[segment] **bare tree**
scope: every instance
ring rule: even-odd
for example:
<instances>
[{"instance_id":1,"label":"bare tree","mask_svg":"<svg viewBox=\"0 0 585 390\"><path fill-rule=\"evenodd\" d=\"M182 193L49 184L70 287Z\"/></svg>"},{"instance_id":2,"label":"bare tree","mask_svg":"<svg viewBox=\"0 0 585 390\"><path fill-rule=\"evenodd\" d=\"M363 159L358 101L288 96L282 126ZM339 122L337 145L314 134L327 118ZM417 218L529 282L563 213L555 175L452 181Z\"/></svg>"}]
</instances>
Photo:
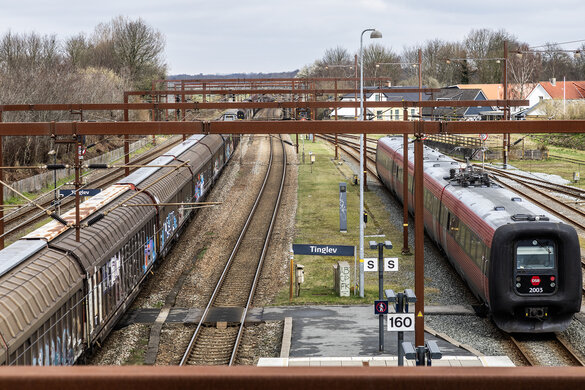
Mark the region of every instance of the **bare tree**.
<instances>
[{"instance_id":1,"label":"bare tree","mask_svg":"<svg viewBox=\"0 0 585 390\"><path fill-rule=\"evenodd\" d=\"M561 78L566 77L572 80L573 70L572 58L565 52L563 52L561 47L557 44L549 43L545 47L542 57L543 68L542 69L541 78L547 79L556 78Z\"/></svg>"},{"instance_id":2,"label":"bare tree","mask_svg":"<svg viewBox=\"0 0 585 390\"><path fill-rule=\"evenodd\" d=\"M398 63L402 62L400 56L393 52L391 48L387 48L377 43L373 43L364 48L363 55L364 77L386 77L390 79L393 85L397 84L401 76L401 65L383 65L381 64ZM381 66L376 67L376 63Z\"/></svg>"},{"instance_id":3,"label":"bare tree","mask_svg":"<svg viewBox=\"0 0 585 390\"><path fill-rule=\"evenodd\" d=\"M519 54L524 51L528 51L528 45L524 43L518 45L516 50L509 55L508 62L508 72L509 82L518 85L518 88L513 88L510 95L512 98L523 99L531 90L530 84L535 83L539 81L538 77L540 72L541 64L540 56L534 53L527 53Z\"/></svg>"},{"instance_id":4,"label":"bare tree","mask_svg":"<svg viewBox=\"0 0 585 390\"><path fill-rule=\"evenodd\" d=\"M165 40L163 35L157 30L149 26L140 18L137 20L128 20L121 17L113 21L113 34L114 52L122 71L126 70L136 85L144 88L149 87L149 83L155 78L160 78L165 73L165 65L163 61L162 56L165 46Z\"/></svg>"}]
</instances>

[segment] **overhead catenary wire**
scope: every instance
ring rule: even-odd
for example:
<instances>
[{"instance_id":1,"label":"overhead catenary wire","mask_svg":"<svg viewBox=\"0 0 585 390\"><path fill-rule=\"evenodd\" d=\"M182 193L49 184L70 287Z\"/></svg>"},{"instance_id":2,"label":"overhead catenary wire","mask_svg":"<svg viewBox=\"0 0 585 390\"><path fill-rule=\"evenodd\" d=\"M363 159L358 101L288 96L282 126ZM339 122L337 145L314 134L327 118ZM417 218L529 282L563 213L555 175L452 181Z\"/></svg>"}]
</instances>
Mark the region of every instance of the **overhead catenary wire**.
<instances>
[{"instance_id":1,"label":"overhead catenary wire","mask_svg":"<svg viewBox=\"0 0 585 390\"><path fill-rule=\"evenodd\" d=\"M585 39L581 39L583 40L578 40L562 42L555 42L547 43L542 45L536 46L530 46L529 49L532 49L549 47L557 45L561 45L574 43L578 43L585 42Z\"/></svg>"},{"instance_id":2,"label":"overhead catenary wire","mask_svg":"<svg viewBox=\"0 0 585 390\"><path fill-rule=\"evenodd\" d=\"M20 196L24 199L31 204L32 204L41 210L49 216L54 219L66 226L69 227L73 225L71 224L70 224L55 213L50 211L51 210L46 209L41 206L36 202L35 201L28 198L17 190L8 184L1 180L0 179L0 183L4 186L8 188Z\"/></svg>"},{"instance_id":3,"label":"overhead catenary wire","mask_svg":"<svg viewBox=\"0 0 585 390\"><path fill-rule=\"evenodd\" d=\"M25 204L20 207L10 211L9 213L3 216L0 220L5 220L16 213L21 209L28 206L33 204L29 202L29 203ZM81 174L81 178L85 178L92 175L96 173L95 169L85 172ZM56 191L60 189L64 186L71 184L67 182L60 185L53 190ZM169 138L164 140L162 145L165 143L172 143L173 137ZM111 160L110 159L110 163L121 159L127 155L123 155L120 157L115 158ZM80 185L79 189L84 189L88 187L89 183ZM65 197L60 200L64 200L75 195L73 193ZM43 194L34 199L37 201L46 194ZM8 232L7 232L0 236L1 237L6 236ZM65 169L70 169L73 167L69 166ZM112 137L108 137L105 139L114 138ZM128 155L132 154L134 152L130 152ZM118 168L124 168L123 165ZM15 168L13 167L7 167L10 168Z\"/></svg>"},{"instance_id":4,"label":"overhead catenary wire","mask_svg":"<svg viewBox=\"0 0 585 390\"><path fill-rule=\"evenodd\" d=\"M84 227L90 226L102 219L107 215L125 204L148 189L176 171L183 167L188 167L189 162L188 160L177 166L171 171L165 174L145 187L141 189L135 193L123 202L103 212L96 215L88 220L84 225Z\"/></svg>"}]
</instances>

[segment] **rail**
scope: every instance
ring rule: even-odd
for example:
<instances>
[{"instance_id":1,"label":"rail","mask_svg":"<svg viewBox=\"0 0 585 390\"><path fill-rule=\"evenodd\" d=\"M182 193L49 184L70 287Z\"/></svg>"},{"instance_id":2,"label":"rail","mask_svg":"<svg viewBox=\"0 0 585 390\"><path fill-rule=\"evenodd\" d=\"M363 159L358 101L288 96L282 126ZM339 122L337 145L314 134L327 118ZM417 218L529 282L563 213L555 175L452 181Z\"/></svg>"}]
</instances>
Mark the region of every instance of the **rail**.
<instances>
[{"instance_id":1,"label":"rail","mask_svg":"<svg viewBox=\"0 0 585 390\"><path fill-rule=\"evenodd\" d=\"M230 271L236 262L236 257L250 227L261 202L263 200L269 179L274 179L271 176L274 158L273 154L272 141L271 146L270 158L267 171L262 185L260 190L243 228L211 296L193 335L180 362L181 366L187 365L191 360L196 347L202 337L204 325L208 320L211 312L218 298L222 292ZM235 361L236 356L244 325L244 321L249 307L251 304L255 291L270 237L276 216L284 184L286 165L286 154L284 150L284 145L281 139L281 145L283 156L282 175L280 179L280 184L278 194L273 205L272 217L265 235L263 248L255 268L254 275L241 316L237 325L237 334L233 343L227 340L226 344L230 347L228 365L232 365Z\"/></svg>"}]
</instances>

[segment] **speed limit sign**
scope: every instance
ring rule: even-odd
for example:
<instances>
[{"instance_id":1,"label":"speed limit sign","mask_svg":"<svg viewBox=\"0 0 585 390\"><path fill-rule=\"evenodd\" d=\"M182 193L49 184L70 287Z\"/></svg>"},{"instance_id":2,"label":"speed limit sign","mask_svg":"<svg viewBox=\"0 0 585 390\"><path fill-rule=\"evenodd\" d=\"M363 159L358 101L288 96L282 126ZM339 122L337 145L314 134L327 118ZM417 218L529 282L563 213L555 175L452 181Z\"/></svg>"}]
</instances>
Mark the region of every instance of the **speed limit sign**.
<instances>
[{"instance_id":1,"label":"speed limit sign","mask_svg":"<svg viewBox=\"0 0 585 390\"><path fill-rule=\"evenodd\" d=\"M479 138L483 141L486 141L488 138L488 134L479 134Z\"/></svg>"},{"instance_id":2,"label":"speed limit sign","mask_svg":"<svg viewBox=\"0 0 585 390\"><path fill-rule=\"evenodd\" d=\"M387 331L414 331L414 323L415 325L414 313L394 313L388 315L387 324Z\"/></svg>"}]
</instances>

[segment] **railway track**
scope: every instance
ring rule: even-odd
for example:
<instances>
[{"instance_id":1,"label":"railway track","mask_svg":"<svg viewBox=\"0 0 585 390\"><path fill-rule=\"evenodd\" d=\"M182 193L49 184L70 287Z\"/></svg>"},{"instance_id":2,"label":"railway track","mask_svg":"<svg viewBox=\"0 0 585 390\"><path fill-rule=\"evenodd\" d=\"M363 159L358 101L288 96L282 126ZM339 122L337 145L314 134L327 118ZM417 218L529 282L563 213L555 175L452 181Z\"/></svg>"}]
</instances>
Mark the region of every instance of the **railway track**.
<instances>
[{"instance_id":1,"label":"railway track","mask_svg":"<svg viewBox=\"0 0 585 390\"><path fill-rule=\"evenodd\" d=\"M582 358L563 337L562 335L555 333L548 333L539 335L508 335L508 338L515 347L524 361L531 366L584 366L585 364Z\"/></svg>"},{"instance_id":2,"label":"railway track","mask_svg":"<svg viewBox=\"0 0 585 390\"><path fill-rule=\"evenodd\" d=\"M252 303L280 203L286 172L286 155L282 141L274 148L272 136L270 158L265 178L254 205L226 264L224 269L203 313L198 325L181 360L180 365L232 365L236 363L239 344L245 330L244 323L248 310Z\"/></svg>"},{"instance_id":3,"label":"railway track","mask_svg":"<svg viewBox=\"0 0 585 390\"><path fill-rule=\"evenodd\" d=\"M359 164L360 159L359 150L359 137L343 134L345 135L338 135L338 141L337 139L338 146L343 152L357 163ZM366 141L364 158L365 170L374 178L378 180L375 157L376 151L376 147L367 146L367 141ZM317 138L320 138L334 145L335 143L335 135L324 134L322 135L316 135ZM354 139L357 138L357 143Z\"/></svg>"},{"instance_id":4,"label":"railway track","mask_svg":"<svg viewBox=\"0 0 585 390\"><path fill-rule=\"evenodd\" d=\"M7 213L4 218L5 228L4 239L9 240L19 236L26 229L46 219L47 215L36 207L30 204ZM106 188L125 176L125 168L116 168L103 173L95 174L91 175L85 187L88 188ZM135 165L144 164L158 157L183 140L178 136L172 138L152 149L131 160L130 164ZM53 203L55 195L51 192L41 196L34 201L45 209L56 211ZM66 211L73 207L75 203L75 197L71 196L60 200L60 209L61 213ZM131 172L139 168L131 168Z\"/></svg>"}]
</instances>

